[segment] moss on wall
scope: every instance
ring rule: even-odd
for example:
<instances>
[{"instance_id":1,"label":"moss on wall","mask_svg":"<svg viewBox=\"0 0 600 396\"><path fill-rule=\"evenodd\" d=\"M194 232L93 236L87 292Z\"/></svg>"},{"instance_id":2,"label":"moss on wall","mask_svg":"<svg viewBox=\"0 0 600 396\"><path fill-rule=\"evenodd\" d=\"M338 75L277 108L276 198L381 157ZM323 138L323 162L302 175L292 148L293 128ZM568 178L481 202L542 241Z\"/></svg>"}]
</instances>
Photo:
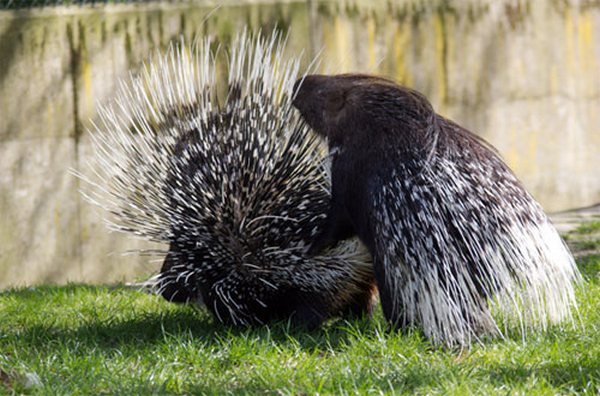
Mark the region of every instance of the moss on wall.
<instances>
[{"instance_id":1,"label":"moss on wall","mask_svg":"<svg viewBox=\"0 0 600 396\"><path fill-rule=\"evenodd\" d=\"M306 63L321 50L321 70L333 73L357 71L384 74L426 93L437 110L483 135L497 147L522 180L549 211L587 205L600 201L600 72L600 4L592 2L547 1L352 1L330 2L230 2L218 9L209 1L82 7L58 7L12 12L0 10L0 242L0 286L41 282L104 281L131 278L134 274L155 269L159 264L134 256L122 257L118 253L147 245L104 230L99 213L79 197L78 182L67 170L80 169L91 152L86 132L99 104L112 96L118 81L150 55L182 36L189 40L198 35L211 36L215 42L226 42L240 29L271 31L275 26L289 32L289 51L306 53Z\"/></svg>"}]
</instances>

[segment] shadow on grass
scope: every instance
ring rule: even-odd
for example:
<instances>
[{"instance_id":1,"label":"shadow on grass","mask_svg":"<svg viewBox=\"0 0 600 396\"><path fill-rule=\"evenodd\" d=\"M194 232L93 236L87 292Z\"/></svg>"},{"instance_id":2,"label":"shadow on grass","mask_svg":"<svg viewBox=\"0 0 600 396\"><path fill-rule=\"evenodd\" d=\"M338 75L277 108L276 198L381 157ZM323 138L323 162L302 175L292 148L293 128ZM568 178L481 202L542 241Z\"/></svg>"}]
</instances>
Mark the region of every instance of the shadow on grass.
<instances>
[{"instance_id":1,"label":"shadow on grass","mask_svg":"<svg viewBox=\"0 0 600 396\"><path fill-rule=\"evenodd\" d=\"M332 351L343 353L348 345L366 342L365 353L373 352L372 344L379 344L377 340L385 332L389 347L394 348L393 336L378 313L374 320L362 318L329 322L322 328L311 331L292 327L288 322L282 322L245 329L228 327L215 322L207 311L169 303L160 298L139 293L123 286L105 286L70 285L58 287L49 286L8 291L0 294L34 309L42 302L58 297L58 301L50 303L52 310L64 303L65 316L76 318L71 323L60 318L55 318L49 313L29 322L25 313L20 319L19 326L7 327L2 340L30 348L34 353L51 355L59 347L71 354L82 356L99 351L109 356L113 354L160 353L165 348L195 345L218 350L238 341L265 342L284 349L301 349L326 356ZM582 342L582 355L561 355L561 361L554 361L542 355L532 359L530 364L519 364L512 360L496 363L477 361L464 364L458 361L455 365L435 364L427 356L438 355L434 360L452 358L455 352L434 348L418 337L407 336L398 346L406 349L390 351L390 358L399 354L420 355L423 359L417 359L408 364L399 364L399 369L374 381L383 387L412 392L423 387L436 386L441 379L469 377L500 386L531 383L532 379L539 379L557 387L578 391L593 389L600 384L600 356L585 348L591 341ZM579 264L586 278L600 274L600 257L595 256ZM256 378L248 382L239 383L234 393L254 393L265 389L266 385ZM203 388L202 384L190 384L192 393L210 393L215 389ZM571 342L556 334L558 342ZM383 356L373 356L374 364ZM502 346L502 341L495 341L496 348ZM368 377L364 382L371 382L374 378ZM156 391L156 387L150 386L149 390Z\"/></svg>"},{"instance_id":2,"label":"shadow on grass","mask_svg":"<svg viewBox=\"0 0 600 396\"><path fill-rule=\"evenodd\" d=\"M543 380L554 387L563 389L566 392L574 392L578 393L584 391L597 392L600 385L600 356L590 357L583 360L579 357L575 356L568 361L554 362L548 362L537 364L531 367L524 367L509 363L505 364L501 364L490 368L486 374L490 378L491 382L499 386L509 383L516 384L523 384L529 382L533 379L536 381Z\"/></svg>"},{"instance_id":3,"label":"shadow on grass","mask_svg":"<svg viewBox=\"0 0 600 396\"><path fill-rule=\"evenodd\" d=\"M577 260L578 267L583 276L586 281L593 282L598 282L600 279L600 253L598 254L593 254L587 255L582 257Z\"/></svg>"},{"instance_id":4,"label":"shadow on grass","mask_svg":"<svg viewBox=\"0 0 600 396\"><path fill-rule=\"evenodd\" d=\"M80 346L90 348L119 349L129 346L142 347L165 342L169 338L191 340L211 346L217 346L234 337L264 339L284 347L293 346L308 350L322 349L335 350L347 341L349 336L348 326L360 333L369 332L374 325L368 318L348 318L348 322L334 319L320 329L310 330L293 326L288 322L276 322L266 325L247 328L226 326L214 320L208 311L196 307L170 303L157 296L151 296L126 286L95 286L71 284L66 286L45 286L0 292L0 298L9 296L14 300L29 307L41 306L64 304L65 311L78 309L77 318L72 325L59 323L60 318L55 318L50 315L24 324L18 331L19 340L37 348L49 348L53 345L76 343ZM138 306L128 301L138 293L144 299L155 299L156 305L148 307L148 301L144 301L145 306ZM99 297L110 300L110 294L114 294L114 305L103 302L94 305L94 298ZM111 317L111 311L116 314Z\"/></svg>"}]
</instances>

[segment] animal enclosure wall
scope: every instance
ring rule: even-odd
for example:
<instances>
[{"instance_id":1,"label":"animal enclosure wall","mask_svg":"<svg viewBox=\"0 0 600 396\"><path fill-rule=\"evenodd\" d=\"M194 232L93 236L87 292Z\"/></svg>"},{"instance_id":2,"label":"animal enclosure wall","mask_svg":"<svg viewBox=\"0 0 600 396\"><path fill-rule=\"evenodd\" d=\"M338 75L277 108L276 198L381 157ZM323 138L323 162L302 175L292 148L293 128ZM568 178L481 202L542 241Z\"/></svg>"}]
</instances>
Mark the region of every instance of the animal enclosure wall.
<instances>
[{"instance_id":1,"label":"animal enclosure wall","mask_svg":"<svg viewBox=\"0 0 600 396\"><path fill-rule=\"evenodd\" d=\"M493 144L548 212L590 205L600 200L600 3L592 1L415 1L363 1L331 2L280 2L232 1L217 9L211 2L83 7L0 11L0 286L73 281L110 282L157 270L160 263L136 255L122 256L122 251L153 247L118 234L108 234L102 223L100 212L80 198L78 180L69 173L69 169L80 170L91 153L87 131L100 103L110 98L118 82L153 52L184 36L189 40L199 35L209 35L217 42L226 42L243 27L268 32L276 26L289 33L289 52L304 52L307 65L314 54L321 53L320 69L329 73L362 72L383 74L426 93L438 111L477 132Z\"/></svg>"}]
</instances>

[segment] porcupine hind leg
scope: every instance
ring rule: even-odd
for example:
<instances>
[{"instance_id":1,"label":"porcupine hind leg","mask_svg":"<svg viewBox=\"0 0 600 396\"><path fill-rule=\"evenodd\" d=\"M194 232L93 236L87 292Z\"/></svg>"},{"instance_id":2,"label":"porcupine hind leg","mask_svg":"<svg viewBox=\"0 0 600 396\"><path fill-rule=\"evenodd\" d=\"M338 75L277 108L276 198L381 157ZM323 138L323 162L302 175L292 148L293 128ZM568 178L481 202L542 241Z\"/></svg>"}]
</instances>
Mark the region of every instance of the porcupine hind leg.
<instances>
[{"instance_id":1,"label":"porcupine hind leg","mask_svg":"<svg viewBox=\"0 0 600 396\"><path fill-rule=\"evenodd\" d=\"M395 295L398 285L389 285L390 279L396 279L386 272L389 271L394 267L385 262L386 258L375 255L373 259L374 272L379 291L379 297L383 313L387 321L392 327L400 329L405 328L407 324L403 313L403 309L398 300L399 296Z\"/></svg>"},{"instance_id":2,"label":"porcupine hind leg","mask_svg":"<svg viewBox=\"0 0 600 396\"><path fill-rule=\"evenodd\" d=\"M197 295L190 286L194 284L190 279L186 277L185 270L182 268L185 264L185 260L182 259L180 250L175 243L171 243L167 255L166 255L160 272L159 279L156 286L159 294L169 302L180 303L187 303L196 299Z\"/></svg>"},{"instance_id":3,"label":"porcupine hind leg","mask_svg":"<svg viewBox=\"0 0 600 396\"><path fill-rule=\"evenodd\" d=\"M336 310L332 303L321 294L315 293L291 293L295 295L290 297L296 307L294 313L291 318L292 322L295 326L306 328L311 330L320 327L324 321L330 317ZM374 304L373 298L376 293L376 287L374 283L364 285L363 291L354 295L346 304L345 308L341 312L342 316L347 317L361 317L371 314Z\"/></svg>"},{"instance_id":4,"label":"porcupine hind leg","mask_svg":"<svg viewBox=\"0 0 600 396\"><path fill-rule=\"evenodd\" d=\"M373 282L368 284L364 284L362 288L362 292L354 296L346 308L342 313L343 316L350 317L358 317L369 316L372 314L375 304L377 293L377 286L373 279Z\"/></svg>"},{"instance_id":5,"label":"porcupine hind leg","mask_svg":"<svg viewBox=\"0 0 600 396\"><path fill-rule=\"evenodd\" d=\"M324 321L329 317L330 308L328 303L324 300L323 296L315 293L303 293L292 291L289 295L289 297L293 302L296 308L291 317L291 321L294 326L312 330L319 328Z\"/></svg>"},{"instance_id":6,"label":"porcupine hind leg","mask_svg":"<svg viewBox=\"0 0 600 396\"><path fill-rule=\"evenodd\" d=\"M307 254L313 256L318 254L327 248L333 246L343 240L356 236L356 231L343 205L335 202L338 195L334 193L325 223L320 232L314 239L308 250ZM377 285L372 279L370 282L365 282L361 287L361 292L355 294L351 297L342 311L343 316L348 316L359 317L372 314L374 304L374 298L377 294ZM315 309L310 304L298 311L298 317L305 316L309 317L315 315ZM327 304L323 302L323 308Z\"/></svg>"}]
</instances>

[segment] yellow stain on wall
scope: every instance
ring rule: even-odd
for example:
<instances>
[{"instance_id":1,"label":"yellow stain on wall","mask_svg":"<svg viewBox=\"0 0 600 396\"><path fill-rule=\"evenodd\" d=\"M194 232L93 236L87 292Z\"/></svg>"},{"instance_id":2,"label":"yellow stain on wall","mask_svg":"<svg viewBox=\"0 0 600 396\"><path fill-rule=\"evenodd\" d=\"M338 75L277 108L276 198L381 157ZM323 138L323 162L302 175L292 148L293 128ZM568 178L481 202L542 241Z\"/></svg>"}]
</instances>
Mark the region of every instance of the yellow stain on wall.
<instances>
[{"instance_id":1,"label":"yellow stain on wall","mask_svg":"<svg viewBox=\"0 0 600 396\"><path fill-rule=\"evenodd\" d=\"M413 77L408 68L406 56L408 45L411 39L411 30L409 24L398 24L394 36L393 54L395 61L395 79L401 84L409 86L413 86Z\"/></svg>"},{"instance_id":2,"label":"yellow stain on wall","mask_svg":"<svg viewBox=\"0 0 600 396\"><path fill-rule=\"evenodd\" d=\"M82 224L79 230L79 237L81 242L86 242L90 240L91 239L90 232L90 228L88 224Z\"/></svg>"},{"instance_id":3,"label":"yellow stain on wall","mask_svg":"<svg viewBox=\"0 0 600 396\"><path fill-rule=\"evenodd\" d=\"M331 54L334 47L332 36L333 30L330 24L324 23L321 28L323 33L318 37L323 40L320 48L317 43L315 50L315 55L320 54L321 61L317 64L319 72L324 73L331 73L332 70L327 69L328 59L324 57L324 54Z\"/></svg>"},{"instance_id":4,"label":"yellow stain on wall","mask_svg":"<svg viewBox=\"0 0 600 396\"><path fill-rule=\"evenodd\" d=\"M368 61L367 68L368 66L368 71L372 73L376 71L377 67L376 50L376 24L375 19L372 17L367 20L368 47Z\"/></svg>"},{"instance_id":5,"label":"yellow stain on wall","mask_svg":"<svg viewBox=\"0 0 600 396\"><path fill-rule=\"evenodd\" d=\"M336 65L341 72L349 71L351 65L350 58L349 38L351 38L352 30L347 28L346 23L338 16L335 20L335 47L337 54L337 60L338 64Z\"/></svg>"},{"instance_id":6,"label":"yellow stain on wall","mask_svg":"<svg viewBox=\"0 0 600 396\"><path fill-rule=\"evenodd\" d=\"M83 96L85 99L85 110L88 115L92 110L94 102L92 91L92 84L91 65L87 58L83 57L81 61L81 74L83 89Z\"/></svg>"},{"instance_id":7,"label":"yellow stain on wall","mask_svg":"<svg viewBox=\"0 0 600 396\"><path fill-rule=\"evenodd\" d=\"M521 81L525 79L528 74L526 73L524 64L521 58L520 58L515 61L513 75L516 75L518 77L518 81Z\"/></svg>"},{"instance_id":8,"label":"yellow stain on wall","mask_svg":"<svg viewBox=\"0 0 600 396\"><path fill-rule=\"evenodd\" d=\"M565 14L565 55L567 66L568 72L572 73L576 71L576 60L574 44L574 18L572 13L570 9L566 7Z\"/></svg>"},{"instance_id":9,"label":"yellow stain on wall","mask_svg":"<svg viewBox=\"0 0 600 396\"><path fill-rule=\"evenodd\" d=\"M456 26L455 19L453 15L446 15L444 20L445 28L444 32L445 38L445 46L446 66L445 73L448 74L448 66L453 64L455 62L455 58L453 57L456 52L456 48L453 34L451 33L456 31ZM477 63L482 63L481 61Z\"/></svg>"},{"instance_id":10,"label":"yellow stain on wall","mask_svg":"<svg viewBox=\"0 0 600 396\"><path fill-rule=\"evenodd\" d=\"M47 106L47 124L50 125L54 125L54 113L53 108L52 101L48 101Z\"/></svg>"},{"instance_id":11,"label":"yellow stain on wall","mask_svg":"<svg viewBox=\"0 0 600 396\"><path fill-rule=\"evenodd\" d=\"M323 33L322 35L324 47L321 55L324 61L320 66L321 71L325 73L338 73L346 71L345 58L344 54L347 53L347 39L344 35L344 28L339 16L335 16L333 19L333 23L326 23L322 25ZM329 56L324 57L324 54L332 54Z\"/></svg>"},{"instance_id":12,"label":"yellow stain on wall","mask_svg":"<svg viewBox=\"0 0 600 396\"><path fill-rule=\"evenodd\" d=\"M438 90L439 102L444 104L446 100L447 90L446 84L444 50L445 52L444 33L442 15L438 13L436 13L433 18L435 38L435 54Z\"/></svg>"},{"instance_id":13,"label":"yellow stain on wall","mask_svg":"<svg viewBox=\"0 0 600 396\"><path fill-rule=\"evenodd\" d=\"M505 152L504 157L506 161L510 168L514 170L516 173L520 173L519 165L520 167L520 156L517 147L518 133L515 128L511 128L510 132L509 147L507 151Z\"/></svg>"},{"instance_id":14,"label":"yellow stain on wall","mask_svg":"<svg viewBox=\"0 0 600 396\"><path fill-rule=\"evenodd\" d=\"M584 55L590 53L592 49L591 46L593 42L593 27L591 18L589 14L585 13L579 16L578 31L578 42L580 55Z\"/></svg>"},{"instance_id":15,"label":"yellow stain on wall","mask_svg":"<svg viewBox=\"0 0 600 396\"><path fill-rule=\"evenodd\" d=\"M591 18L588 13L580 14L578 26L578 51L581 68L585 71L584 75L589 78L590 74L589 73L594 67L594 53L595 53L593 45L593 26ZM596 87L592 84L584 84L584 85L588 95L592 95L595 93Z\"/></svg>"},{"instance_id":16,"label":"yellow stain on wall","mask_svg":"<svg viewBox=\"0 0 600 396\"><path fill-rule=\"evenodd\" d=\"M537 164L538 142L538 131L530 131L527 135L527 155L523 157L526 163L527 172L537 172Z\"/></svg>"}]
</instances>

